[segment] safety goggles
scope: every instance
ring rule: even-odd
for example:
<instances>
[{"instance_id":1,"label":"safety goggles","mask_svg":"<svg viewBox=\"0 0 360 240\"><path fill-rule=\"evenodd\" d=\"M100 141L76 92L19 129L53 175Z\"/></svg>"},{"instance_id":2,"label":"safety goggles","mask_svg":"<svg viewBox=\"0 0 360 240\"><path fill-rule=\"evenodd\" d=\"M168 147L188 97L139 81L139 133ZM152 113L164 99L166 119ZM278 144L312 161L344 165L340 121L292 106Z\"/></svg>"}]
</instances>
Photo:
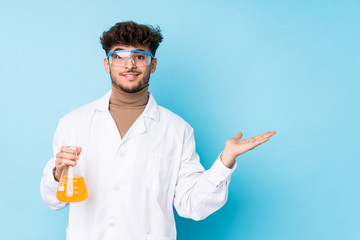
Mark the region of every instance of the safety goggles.
<instances>
[{"instance_id":1,"label":"safety goggles","mask_svg":"<svg viewBox=\"0 0 360 240\"><path fill-rule=\"evenodd\" d=\"M109 52L107 55L109 62L111 66L120 67L125 67L127 64L129 59L131 59L132 64L133 64L138 67L148 66L151 62L151 59L155 57L150 53L145 51L137 50L116 50L118 51Z\"/></svg>"}]
</instances>

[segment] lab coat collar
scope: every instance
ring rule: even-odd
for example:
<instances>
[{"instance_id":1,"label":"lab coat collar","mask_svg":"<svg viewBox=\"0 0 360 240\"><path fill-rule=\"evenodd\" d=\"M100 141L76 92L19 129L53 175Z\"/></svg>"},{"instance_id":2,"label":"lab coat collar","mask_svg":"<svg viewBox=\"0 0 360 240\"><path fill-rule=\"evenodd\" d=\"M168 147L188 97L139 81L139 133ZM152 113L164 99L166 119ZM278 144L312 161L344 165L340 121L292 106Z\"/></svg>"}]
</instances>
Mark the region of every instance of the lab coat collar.
<instances>
[{"instance_id":1,"label":"lab coat collar","mask_svg":"<svg viewBox=\"0 0 360 240\"><path fill-rule=\"evenodd\" d=\"M143 113L143 116L154 120L157 122L159 121L159 113L158 106L154 98L150 92L149 93L149 99L145 109ZM110 90L101 98L95 101L95 111L109 111L109 104L112 91Z\"/></svg>"}]
</instances>

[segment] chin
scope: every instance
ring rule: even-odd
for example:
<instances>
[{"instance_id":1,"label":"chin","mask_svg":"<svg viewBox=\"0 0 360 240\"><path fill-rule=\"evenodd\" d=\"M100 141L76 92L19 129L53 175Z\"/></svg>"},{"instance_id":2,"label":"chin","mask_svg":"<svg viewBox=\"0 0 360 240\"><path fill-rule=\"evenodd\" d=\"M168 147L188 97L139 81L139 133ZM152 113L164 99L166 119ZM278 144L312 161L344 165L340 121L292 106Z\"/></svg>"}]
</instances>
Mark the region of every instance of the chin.
<instances>
[{"instance_id":1,"label":"chin","mask_svg":"<svg viewBox=\"0 0 360 240\"><path fill-rule=\"evenodd\" d=\"M120 84L113 82L116 86L117 86L123 91L127 93L134 93L138 92L143 89L145 85L146 85L148 84L141 85L143 84L138 84L138 85L130 87L126 87Z\"/></svg>"},{"instance_id":2,"label":"chin","mask_svg":"<svg viewBox=\"0 0 360 240\"><path fill-rule=\"evenodd\" d=\"M122 89L124 92L131 93L135 93L140 91L142 89L140 88L124 88Z\"/></svg>"}]
</instances>

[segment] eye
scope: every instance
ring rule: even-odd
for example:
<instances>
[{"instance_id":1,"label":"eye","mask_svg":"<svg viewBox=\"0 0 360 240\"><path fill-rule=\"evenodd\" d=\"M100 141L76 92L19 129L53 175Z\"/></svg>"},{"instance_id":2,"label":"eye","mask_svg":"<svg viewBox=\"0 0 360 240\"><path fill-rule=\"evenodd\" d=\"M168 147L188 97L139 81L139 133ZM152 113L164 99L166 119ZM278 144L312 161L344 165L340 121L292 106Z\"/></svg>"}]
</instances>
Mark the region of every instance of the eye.
<instances>
[{"instance_id":1,"label":"eye","mask_svg":"<svg viewBox=\"0 0 360 240\"><path fill-rule=\"evenodd\" d=\"M145 56L142 54L137 54L136 56L135 54L135 59L140 60L145 60Z\"/></svg>"},{"instance_id":2,"label":"eye","mask_svg":"<svg viewBox=\"0 0 360 240\"><path fill-rule=\"evenodd\" d=\"M114 57L112 58L120 59L124 57L122 54L116 53L112 55Z\"/></svg>"}]
</instances>

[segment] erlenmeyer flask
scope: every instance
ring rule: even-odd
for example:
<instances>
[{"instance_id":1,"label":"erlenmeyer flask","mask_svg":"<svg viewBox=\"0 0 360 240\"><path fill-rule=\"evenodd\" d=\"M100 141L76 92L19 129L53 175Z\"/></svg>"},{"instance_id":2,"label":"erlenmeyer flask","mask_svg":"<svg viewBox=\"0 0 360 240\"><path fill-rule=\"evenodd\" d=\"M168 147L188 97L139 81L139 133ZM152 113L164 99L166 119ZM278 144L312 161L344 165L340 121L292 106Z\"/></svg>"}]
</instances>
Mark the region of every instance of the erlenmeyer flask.
<instances>
[{"instance_id":1,"label":"erlenmeyer flask","mask_svg":"<svg viewBox=\"0 0 360 240\"><path fill-rule=\"evenodd\" d=\"M86 200L88 197L88 192L86 184L84 179L77 164L75 167L67 166L65 166L64 170L60 179L57 191L57 198L59 201L66 202L78 202ZM73 149L76 154L77 154L76 147L74 146L67 146L72 149Z\"/></svg>"}]
</instances>

